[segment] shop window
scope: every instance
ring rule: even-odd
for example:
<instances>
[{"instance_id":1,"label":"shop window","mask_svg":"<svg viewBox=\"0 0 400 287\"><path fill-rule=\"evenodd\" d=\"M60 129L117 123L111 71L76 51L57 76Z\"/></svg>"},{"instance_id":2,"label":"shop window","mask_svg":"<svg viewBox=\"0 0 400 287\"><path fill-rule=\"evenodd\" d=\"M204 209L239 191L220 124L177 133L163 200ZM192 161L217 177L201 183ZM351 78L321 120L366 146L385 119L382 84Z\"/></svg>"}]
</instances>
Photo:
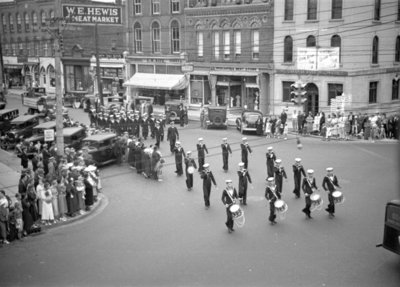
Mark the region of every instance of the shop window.
<instances>
[{"instance_id":1,"label":"shop window","mask_svg":"<svg viewBox=\"0 0 400 287\"><path fill-rule=\"evenodd\" d=\"M293 19L294 1L295 0L285 0L285 8L284 20L287 21L292 21Z\"/></svg>"},{"instance_id":2,"label":"shop window","mask_svg":"<svg viewBox=\"0 0 400 287\"><path fill-rule=\"evenodd\" d=\"M341 96L343 93L343 85L341 84L337 84L331 83L333 84L328 84L328 106L332 105L331 104L331 100L336 98L337 96Z\"/></svg>"},{"instance_id":3,"label":"shop window","mask_svg":"<svg viewBox=\"0 0 400 287\"><path fill-rule=\"evenodd\" d=\"M377 96L378 82L376 81L369 83L369 103L377 103Z\"/></svg>"}]
</instances>

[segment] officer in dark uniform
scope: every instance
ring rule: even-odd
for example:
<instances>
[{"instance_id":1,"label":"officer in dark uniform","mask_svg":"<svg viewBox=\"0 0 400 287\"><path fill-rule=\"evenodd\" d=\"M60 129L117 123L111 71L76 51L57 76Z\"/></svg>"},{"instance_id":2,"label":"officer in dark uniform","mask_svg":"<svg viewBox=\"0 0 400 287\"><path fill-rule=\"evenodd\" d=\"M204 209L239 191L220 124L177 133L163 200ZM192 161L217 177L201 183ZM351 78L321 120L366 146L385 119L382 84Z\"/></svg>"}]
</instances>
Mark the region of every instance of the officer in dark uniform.
<instances>
[{"instance_id":1,"label":"officer in dark uniform","mask_svg":"<svg viewBox=\"0 0 400 287\"><path fill-rule=\"evenodd\" d=\"M267 175L268 173L267 178L272 177L274 177L274 168L275 164L276 156L273 150L273 146L272 148L271 146L267 148L268 152L267 151L266 155Z\"/></svg>"},{"instance_id":2,"label":"officer in dark uniform","mask_svg":"<svg viewBox=\"0 0 400 287\"><path fill-rule=\"evenodd\" d=\"M147 140L148 135L148 131L149 127L148 122L147 114L145 113L142 118L141 121L142 137L143 135L144 140Z\"/></svg>"},{"instance_id":3,"label":"officer in dark uniform","mask_svg":"<svg viewBox=\"0 0 400 287\"><path fill-rule=\"evenodd\" d=\"M178 141L176 142L176 146L173 151L173 152L175 155L176 170L175 173L177 173L178 176L181 176L183 173L183 166L182 166L185 155L184 149L181 147L181 143Z\"/></svg>"},{"instance_id":4,"label":"officer in dark uniform","mask_svg":"<svg viewBox=\"0 0 400 287\"><path fill-rule=\"evenodd\" d=\"M232 156L232 151L229 144L227 142L227 138L223 138L223 143L221 145L222 150L223 164L223 169L226 173L227 172L229 168L228 165L229 152Z\"/></svg>"},{"instance_id":5,"label":"officer in dark uniform","mask_svg":"<svg viewBox=\"0 0 400 287\"><path fill-rule=\"evenodd\" d=\"M324 178L322 184L323 189L328 192L328 199L329 201L328 208L325 209L329 214L330 217L334 217L335 209L335 204L334 199L332 193L337 190L335 189L337 188L341 188L339 185L338 179L337 179L336 175L333 174L333 168L331 167L326 168L327 174Z\"/></svg>"},{"instance_id":6,"label":"officer in dark uniform","mask_svg":"<svg viewBox=\"0 0 400 287\"><path fill-rule=\"evenodd\" d=\"M265 190L265 197L269 203L270 211L269 220L272 225L276 224L277 222L275 221L276 217L275 208L275 203L279 198L280 200L280 195L276 192L276 188L275 181L273 177L269 177L267 180L267 186Z\"/></svg>"},{"instance_id":7,"label":"officer in dark uniform","mask_svg":"<svg viewBox=\"0 0 400 287\"><path fill-rule=\"evenodd\" d=\"M174 125L174 121L171 121L170 123L170 127L168 128L167 135L167 139L170 143L170 151L173 153L175 146L176 141L179 140L179 134L177 129Z\"/></svg>"},{"instance_id":8,"label":"officer in dark uniform","mask_svg":"<svg viewBox=\"0 0 400 287\"><path fill-rule=\"evenodd\" d=\"M209 164L207 163L203 165L203 170L201 173L201 177L203 180L203 193L205 205L205 209L209 209L210 205L210 201L211 185L214 184L214 185L217 189L217 185L214 177L212 173L209 168Z\"/></svg>"},{"instance_id":9,"label":"officer in dark uniform","mask_svg":"<svg viewBox=\"0 0 400 287\"><path fill-rule=\"evenodd\" d=\"M306 176L305 171L302 165L301 164L301 158L295 158L295 164L293 165L294 181L294 188L293 192L296 196L298 199L300 196L300 189L302 174L304 177Z\"/></svg>"},{"instance_id":10,"label":"officer in dark uniform","mask_svg":"<svg viewBox=\"0 0 400 287\"><path fill-rule=\"evenodd\" d=\"M201 172L203 168L203 166L205 162L205 151L208 155L208 150L206 146L203 142L203 138L198 138L197 150L198 152L198 162L199 166L198 171Z\"/></svg>"},{"instance_id":11,"label":"officer in dark uniform","mask_svg":"<svg viewBox=\"0 0 400 287\"><path fill-rule=\"evenodd\" d=\"M248 167L248 153L252 153L252 151L249 145L248 146L247 138L245 137L242 138L241 149L241 160L244 164L244 168L247 169Z\"/></svg>"},{"instance_id":12,"label":"officer in dark uniform","mask_svg":"<svg viewBox=\"0 0 400 287\"><path fill-rule=\"evenodd\" d=\"M162 117L160 121L160 140L163 141L164 141L164 136L165 132L163 131L165 131L166 123L165 115L162 115Z\"/></svg>"},{"instance_id":13,"label":"officer in dark uniform","mask_svg":"<svg viewBox=\"0 0 400 287\"><path fill-rule=\"evenodd\" d=\"M275 182L277 187L277 191L280 195L282 194L283 178L287 179L287 175L283 166L281 166L281 159L277 159L275 162L274 173Z\"/></svg>"},{"instance_id":14,"label":"officer in dark uniform","mask_svg":"<svg viewBox=\"0 0 400 287\"><path fill-rule=\"evenodd\" d=\"M156 144L154 144L158 147L160 147L161 133L160 122L158 121L156 121L154 129L154 135L156 140Z\"/></svg>"},{"instance_id":15,"label":"officer in dark uniform","mask_svg":"<svg viewBox=\"0 0 400 287\"><path fill-rule=\"evenodd\" d=\"M236 189L233 187L232 180L229 179L225 181L226 183L226 188L223 190L221 199L226 208L227 220L225 224L228 228L228 232L230 233L234 231L233 227L234 223L231 211L230 212L230 207L234 204L235 204L238 197Z\"/></svg>"},{"instance_id":16,"label":"officer in dark uniform","mask_svg":"<svg viewBox=\"0 0 400 287\"><path fill-rule=\"evenodd\" d=\"M139 138L140 136L140 123L139 114L137 113L135 113L134 118L132 124L133 133L134 137Z\"/></svg>"},{"instance_id":17,"label":"officer in dark uniform","mask_svg":"<svg viewBox=\"0 0 400 287\"><path fill-rule=\"evenodd\" d=\"M240 164L239 162L239 171L236 173L238 173L239 181L239 198L241 202L242 200L243 205L247 205L247 194L248 182L252 183L252 181L249 173L248 170L245 169L245 165L242 161Z\"/></svg>"},{"instance_id":18,"label":"officer in dark uniform","mask_svg":"<svg viewBox=\"0 0 400 287\"><path fill-rule=\"evenodd\" d=\"M189 151L186 153L185 164L185 168L186 180L187 190L190 191L192 190L193 186L193 174L195 169L197 169L197 166L194 159L192 158L191 157L191 151Z\"/></svg>"},{"instance_id":19,"label":"officer in dark uniform","mask_svg":"<svg viewBox=\"0 0 400 287\"><path fill-rule=\"evenodd\" d=\"M303 179L302 188L303 191L305 195L305 201L306 205L304 209L302 210L306 215L308 218L312 218L310 209L311 205L311 201L310 196L313 194L314 190L317 190L316 181L314 177L314 170L310 169L308 170L307 171L307 177Z\"/></svg>"}]
</instances>

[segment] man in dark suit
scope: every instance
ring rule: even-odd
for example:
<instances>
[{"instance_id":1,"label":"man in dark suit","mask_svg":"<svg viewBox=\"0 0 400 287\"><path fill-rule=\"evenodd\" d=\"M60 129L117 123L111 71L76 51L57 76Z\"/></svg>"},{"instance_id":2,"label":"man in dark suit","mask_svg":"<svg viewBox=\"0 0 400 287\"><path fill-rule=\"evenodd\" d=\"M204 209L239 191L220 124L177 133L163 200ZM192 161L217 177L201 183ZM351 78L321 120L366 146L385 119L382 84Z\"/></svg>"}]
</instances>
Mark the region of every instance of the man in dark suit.
<instances>
[{"instance_id":1,"label":"man in dark suit","mask_svg":"<svg viewBox=\"0 0 400 287\"><path fill-rule=\"evenodd\" d=\"M226 173L228 170L228 164L229 152L232 156L232 151L229 144L227 142L227 138L223 138L223 143L221 145L222 150L223 164L223 169Z\"/></svg>"},{"instance_id":2,"label":"man in dark suit","mask_svg":"<svg viewBox=\"0 0 400 287\"><path fill-rule=\"evenodd\" d=\"M301 158L295 158L295 164L291 167L293 167L294 179L294 187L295 185L293 192L296 196L296 198L299 198L300 196L300 189L302 174L304 177L306 176L305 171L301 163Z\"/></svg>"},{"instance_id":3,"label":"man in dark suit","mask_svg":"<svg viewBox=\"0 0 400 287\"><path fill-rule=\"evenodd\" d=\"M339 183L337 177L333 173L333 168L331 167L326 168L327 174L323 179L322 186L325 191L328 191L328 199L329 201L328 208L325 209L329 214L330 217L334 217L335 209L335 204L334 199L332 193L337 190L336 189L336 188L340 188Z\"/></svg>"},{"instance_id":4,"label":"man in dark suit","mask_svg":"<svg viewBox=\"0 0 400 287\"><path fill-rule=\"evenodd\" d=\"M234 231L233 227L234 223L232 214L230 210L231 206L236 203L236 200L238 196L237 193L236 189L233 187L232 180L225 180L227 187L223 190L221 199L226 208L227 219L226 223L225 223L228 229L229 234L230 233Z\"/></svg>"},{"instance_id":5,"label":"man in dark suit","mask_svg":"<svg viewBox=\"0 0 400 287\"><path fill-rule=\"evenodd\" d=\"M245 169L249 168L248 167L248 153L252 153L252 151L247 141L247 138L245 137L242 138L241 149L241 160L244 164Z\"/></svg>"},{"instance_id":6,"label":"man in dark suit","mask_svg":"<svg viewBox=\"0 0 400 287\"><path fill-rule=\"evenodd\" d=\"M168 128L167 135L167 140L169 140L170 144L170 151L173 153L175 146L176 141L179 140L179 134L177 129L174 125L174 121L171 121L170 123L170 127Z\"/></svg>"},{"instance_id":7,"label":"man in dark suit","mask_svg":"<svg viewBox=\"0 0 400 287\"><path fill-rule=\"evenodd\" d=\"M203 193L205 205L205 209L209 209L210 205L210 200L211 186L213 183L216 188L217 186L217 185L214 177L212 173L209 168L209 164L207 163L203 165L203 170L201 173L201 177L203 180Z\"/></svg>"},{"instance_id":8,"label":"man in dark suit","mask_svg":"<svg viewBox=\"0 0 400 287\"><path fill-rule=\"evenodd\" d=\"M242 201L243 205L247 205L246 200L247 202L247 194L248 182L252 183L252 181L249 173L248 170L245 169L245 165L242 161L240 164L239 162L239 171L236 173L238 173L239 181L239 199Z\"/></svg>"},{"instance_id":9,"label":"man in dark suit","mask_svg":"<svg viewBox=\"0 0 400 287\"><path fill-rule=\"evenodd\" d=\"M176 146L173 151L173 152L175 155L176 170L175 173L177 173L178 176L181 176L183 173L183 160L185 156L185 154L184 150L181 146L181 144L180 142L176 142Z\"/></svg>"},{"instance_id":10,"label":"man in dark suit","mask_svg":"<svg viewBox=\"0 0 400 287\"><path fill-rule=\"evenodd\" d=\"M304 133L303 132L305 117L305 113L304 113L300 111L299 111L297 119L298 125L298 133L300 134Z\"/></svg>"},{"instance_id":11,"label":"man in dark suit","mask_svg":"<svg viewBox=\"0 0 400 287\"><path fill-rule=\"evenodd\" d=\"M186 183L188 191L191 191L193 187L193 174L195 169L197 169L197 166L194 159L192 158L191 157L191 151L186 152L185 165Z\"/></svg>"},{"instance_id":12,"label":"man in dark suit","mask_svg":"<svg viewBox=\"0 0 400 287\"><path fill-rule=\"evenodd\" d=\"M310 169L308 170L307 171L307 177L303 179L302 188L303 191L305 195L305 201L306 205L304 209L302 210L306 215L308 218L312 218L311 215L311 209L310 211L311 204L311 200L310 196L313 194L314 190L317 190L316 181L314 177L314 170Z\"/></svg>"},{"instance_id":13,"label":"man in dark suit","mask_svg":"<svg viewBox=\"0 0 400 287\"><path fill-rule=\"evenodd\" d=\"M205 162L205 151L208 155L208 150L206 146L203 141L203 138L199 138L198 141L197 147L198 155L198 162L199 166L198 170L200 173L203 169L203 166Z\"/></svg>"},{"instance_id":14,"label":"man in dark suit","mask_svg":"<svg viewBox=\"0 0 400 287\"><path fill-rule=\"evenodd\" d=\"M267 172L267 178L272 177L274 177L274 168L275 164L276 156L273 150L273 147L271 146L267 148L266 158Z\"/></svg>"}]
</instances>

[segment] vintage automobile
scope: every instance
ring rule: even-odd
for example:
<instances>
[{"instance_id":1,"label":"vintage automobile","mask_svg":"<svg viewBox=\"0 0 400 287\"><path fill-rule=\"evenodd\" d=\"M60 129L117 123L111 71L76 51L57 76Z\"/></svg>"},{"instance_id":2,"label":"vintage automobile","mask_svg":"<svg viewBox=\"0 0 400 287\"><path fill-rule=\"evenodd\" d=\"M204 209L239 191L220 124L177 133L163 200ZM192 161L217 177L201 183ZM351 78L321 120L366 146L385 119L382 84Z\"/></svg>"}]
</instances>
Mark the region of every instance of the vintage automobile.
<instances>
[{"instance_id":1,"label":"vintage automobile","mask_svg":"<svg viewBox=\"0 0 400 287\"><path fill-rule=\"evenodd\" d=\"M376 247L382 247L396 254L400 255L400 199L390 200L386 205L385 218L384 227L383 242Z\"/></svg>"},{"instance_id":2,"label":"vintage automobile","mask_svg":"<svg viewBox=\"0 0 400 287\"><path fill-rule=\"evenodd\" d=\"M6 97L2 91L0 91L0 110L5 109L7 102L7 101Z\"/></svg>"},{"instance_id":3,"label":"vintage automobile","mask_svg":"<svg viewBox=\"0 0 400 287\"><path fill-rule=\"evenodd\" d=\"M39 119L37 115L24 115L16 118L11 121L11 126L10 130L6 134L6 135L1 137L0 145L2 149L14 148L17 143L19 139L23 139L32 135L33 131L33 127L39 125Z\"/></svg>"},{"instance_id":4,"label":"vintage automobile","mask_svg":"<svg viewBox=\"0 0 400 287\"><path fill-rule=\"evenodd\" d=\"M82 146L82 142L86 137L86 131L82 126L78 126L76 127L67 127L63 128L64 146L67 147L74 148L75 150L79 150Z\"/></svg>"},{"instance_id":5,"label":"vintage automobile","mask_svg":"<svg viewBox=\"0 0 400 287\"><path fill-rule=\"evenodd\" d=\"M36 143L38 141L42 143L42 145L45 141L45 137L44 132L46 130L52 129L55 133L56 127L56 122L54 121L47 121L49 122L44 122L34 127L33 126L32 135L24 140L29 143L30 142L32 142Z\"/></svg>"},{"instance_id":6,"label":"vintage automobile","mask_svg":"<svg viewBox=\"0 0 400 287\"><path fill-rule=\"evenodd\" d=\"M11 121L19 116L19 110L17 109L2 109L4 110L0 110L0 136L2 136L4 135L10 130L11 126Z\"/></svg>"},{"instance_id":7,"label":"vintage automobile","mask_svg":"<svg viewBox=\"0 0 400 287\"><path fill-rule=\"evenodd\" d=\"M240 117L236 119L236 127L242 134L246 132L256 132L257 130L256 122L260 117L263 121L263 114L259 111L243 111Z\"/></svg>"},{"instance_id":8,"label":"vintage automobile","mask_svg":"<svg viewBox=\"0 0 400 287\"><path fill-rule=\"evenodd\" d=\"M172 121L176 122L174 123L179 123L180 119L180 106L183 106L187 111L188 106L186 102L182 102L178 100L173 100L165 102L165 109L166 121L168 124Z\"/></svg>"},{"instance_id":9,"label":"vintage automobile","mask_svg":"<svg viewBox=\"0 0 400 287\"><path fill-rule=\"evenodd\" d=\"M28 107L28 113L31 114L38 113L43 115L43 117L47 109L47 105L55 100L55 95L50 95L46 93L46 89L41 87L39 88L31 88L28 92L24 93L21 95L22 99L22 105Z\"/></svg>"},{"instance_id":10,"label":"vintage automobile","mask_svg":"<svg viewBox=\"0 0 400 287\"><path fill-rule=\"evenodd\" d=\"M102 133L100 134L94 134L86 137L83 141L82 149L86 149L91 156L96 165L99 166L105 165L116 161L116 157L113 150L114 143L119 139L115 133Z\"/></svg>"},{"instance_id":11,"label":"vintage automobile","mask_svg":"<svg viewBox=\"0 0 400 287\"><path fill-rule=\"evenodd\" d=\"M207 107L208 112L207 110L208 118L206 124L207 129L212 128L227 129L227 111L226 107Z\"/></svg>"}]
</instances>

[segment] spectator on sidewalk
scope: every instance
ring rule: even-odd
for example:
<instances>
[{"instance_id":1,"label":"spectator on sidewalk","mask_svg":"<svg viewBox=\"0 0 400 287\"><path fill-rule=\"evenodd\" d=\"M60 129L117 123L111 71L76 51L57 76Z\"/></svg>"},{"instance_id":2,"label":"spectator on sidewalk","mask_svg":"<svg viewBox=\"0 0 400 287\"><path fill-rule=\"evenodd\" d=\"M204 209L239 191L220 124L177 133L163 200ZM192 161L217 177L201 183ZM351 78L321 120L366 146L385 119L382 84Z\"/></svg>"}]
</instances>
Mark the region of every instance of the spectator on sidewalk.
<instances>
[{"instance_id":1,"label":"spectator on sidewalk","mask_svg":"<svg viewBox=\"0 0 400 287\"><path fill-rule=\"evenodd\" d=\"M7 239L8 220L9 216L9 203L5 195L3 190L1 190L0 193L0 240L2 244L9 244L9 242Z\"/></svg>"},{"instance_id":2,"label":"spectator on sidewalk","mask_svg":"<svg viewBox=\"0 0 400 287\"><path fill-rule=\"evenodd\" d=\"M297 132L298 128L297 119L298 114L297 116L297 111L298 110L294 109L292 115L291 120L292 118L292 128L293 132Z\"/></svg>"}]
</instances>

